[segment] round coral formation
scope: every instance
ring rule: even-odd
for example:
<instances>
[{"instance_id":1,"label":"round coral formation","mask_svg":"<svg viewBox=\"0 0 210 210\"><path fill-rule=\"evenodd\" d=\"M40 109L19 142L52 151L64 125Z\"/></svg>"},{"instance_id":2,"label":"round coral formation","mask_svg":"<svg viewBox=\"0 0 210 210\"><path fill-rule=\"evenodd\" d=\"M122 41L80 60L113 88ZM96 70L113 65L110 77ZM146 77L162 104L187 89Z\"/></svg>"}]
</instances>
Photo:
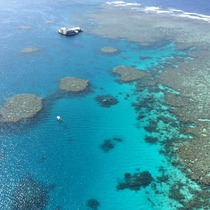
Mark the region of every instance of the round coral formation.
<instances>
[{"instance_id":1,"label":"round coral formation","mask_svg":"<svg viewBox=\"0 0 210 210\"><path fill-rule=\"evenodd\" d=\"M42 108L42 99L38 97L34 94L18 94L8 99L4 105L0 110L0 122L7 123L14 123L20 121L20 120L30 118L37 114Z\"/></svg>"},{"instance_id":2,"label":"round coral formation","mask_svg":"<svg viewBox=\"0 0 210 210\"><path fill-rule=\"evenodd\" d=\"M118 52L118 49L115 48L111 46L107 46L102 48L101 47L101 51L104 53L113 54Z\"/></svg>"},{"instance_id":3,"label":"round coral formation","mask_svg":"<svg viewBox=\"0 0 210 210\"><path fill-rule=\"evenodd\" d=\"M118 104L119 100L118 102L118 99L113 96L109 94L104 94L106 95L100 95L96 97L96 101L103 107L110 107L110 106Z\"/></svg>"},{"instance_id":4,"label":"round coral formation","mask_svg":"<svg viewBox=\"0 0 210 210\"><path fill-rule=\"evenodd\" d=\"M62 79L61 78L59 86L60 90L70 92L78 92L83 91L87 88L88 84L88 82L89 81L85 80L79 78L73 77L67 77Z\"/></svg>"},{"instance_id":5,"label":"round coral formation","mask_svg":"<svg viewBox=\"0 0 210 210\"><path fill-rule=\"evenodd\" d=\"M146 74L145 72L137 69L133 67L127 66L118 66L114 68L113 67L113 72L120 75L120 79L125 82L129 82L133 81L138 80L144 77Z\"/></svg>"}]
</instances>

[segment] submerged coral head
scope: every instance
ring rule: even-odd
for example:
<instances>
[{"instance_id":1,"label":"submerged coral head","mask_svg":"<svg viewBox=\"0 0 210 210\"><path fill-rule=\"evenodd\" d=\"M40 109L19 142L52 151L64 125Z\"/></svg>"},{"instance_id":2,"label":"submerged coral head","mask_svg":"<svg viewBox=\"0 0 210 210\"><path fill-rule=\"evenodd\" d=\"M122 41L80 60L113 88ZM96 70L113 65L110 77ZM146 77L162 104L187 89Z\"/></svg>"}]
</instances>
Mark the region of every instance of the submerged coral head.
<instances>
[{"instance_id":1,"label":"submerged coral head","mask_svg":"<svg viewBox=\"0 0 210 210\"><path fill-rule=\"evenodd\" d=\"M113 96L109 94L105 94L107 95L100 95L96 97L96 99L101 106L104 107L109 107L113 105L115 105L119 102L118 99Z\"/></svg>"},{"instance_id":2,"label":"submerged coral head","mask_svg":"<svg viewBox=\"0 0 210 210\"><path fill-rule=\"evenodd\" d=\"M11 198L12 202L12 209L17 210L25 210L40 209L40 210L45 208L49 200L49 194L48 196L49 191L48 187L43 184L42 182L38 181L28 174L21 179L19 184L15 187Z\"/></svg>"},{"instance_id":3,"label":"submerged coral head","mask_svg":"<svg viewBox=\"0 0 210 210\"><path fill-rule=\"evenodd\" d=\"M89 199L86 204L86 206L92 209L93 209L97 210L100 205L99 201L95 199Z\"/></svg>"},{"instance_id":4,"label":"submerged coral head","mask_svg":"<svg viewBox=\"0 0 210 210\"><path fill-rule=\"evenodd\" d=\"M135 190L135 191L139 190L143 187L144 188L148 186L153 180L152 176L151 175L148 171L144 171L142 172L136 173L132 175L133 174L127 173L124 174L124 179L123 181L118 183L117 188L117 190L122 190L126 189Z\"/></svg>"}]
</instances>

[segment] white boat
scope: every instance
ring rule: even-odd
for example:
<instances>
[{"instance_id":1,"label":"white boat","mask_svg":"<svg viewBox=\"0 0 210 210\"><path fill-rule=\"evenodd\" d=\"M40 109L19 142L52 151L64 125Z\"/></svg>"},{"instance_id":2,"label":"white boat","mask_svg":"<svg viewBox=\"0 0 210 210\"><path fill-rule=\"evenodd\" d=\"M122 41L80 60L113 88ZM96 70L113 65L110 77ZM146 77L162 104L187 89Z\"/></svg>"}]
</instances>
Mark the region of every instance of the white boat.
<instances>
[{"instance_id":1,"label":"white boat","mask_svg":"<svg viewBox=\"0 0 210 210\"><path fill-rule=\"evenodd\" d=\"M60 116L56 116L56 118L58 121L62 121L62 118Z\"/></svg>"},{"instance_id":2,"label":"white boat","mask_svg":"<svg viewBox=\"0 0 210 210\"><path fill-rule=\"evenodd\" d=\"M59 33L66 36L70 36L78 34L78 33L84 31L79 27L68 28L66 27L62 27L58 30L58 34Z\"/></svg>"}]
</instances>

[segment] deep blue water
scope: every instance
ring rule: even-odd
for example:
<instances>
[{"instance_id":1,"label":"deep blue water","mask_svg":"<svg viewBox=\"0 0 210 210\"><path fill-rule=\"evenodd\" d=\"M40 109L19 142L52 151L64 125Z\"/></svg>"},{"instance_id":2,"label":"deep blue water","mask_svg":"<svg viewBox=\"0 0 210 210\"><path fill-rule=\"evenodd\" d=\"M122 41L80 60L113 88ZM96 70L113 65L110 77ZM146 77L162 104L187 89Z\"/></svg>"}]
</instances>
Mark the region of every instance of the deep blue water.
<instances>
[{"instance_id":1,"label":"deep blue water","mask_svg":"<svg viewBox=\"0 0 210 210\"><path fill-rule=\"evenodd\" d=\"M66 210L87 209L86 203L89 198L97 199L100 203L99 209L107 210L150 209L159 209L159 207L153 207L147 198L152 198L154 203L159 203L166 198L161 196L154 197L154 192L150 186L137 192L129 190L117 191L116 187L119 179L122 179L125 173L134 173L139 167L141 171L149 171L154 179L160 174L159 167L171 167L159 152L160 146L147 144L144 139L147 132L143 129L143 125L138 126L137 113L132 105L136 101L138 96L134 94L135 84L122 84L117 82L118 77L111 72L113 67L120 65L134 66L144 70L155 68L164 65L167 59L184 55L185 52L177 51L173 43L162 43L149 49L140 46L134 43L130 43L124 40L114 40L85 33L69 39L58 35L57 30L61 25L74 24L75 15L94 9L96 4L103 1L91 1L84 4L77 1L68 2L64 0L60 1L13 2L1 1L0 6L0 76L1 80L0 87L0 99L1 105L7 97L20 93L34 93L43 98L45 103L44 111L34 122L26 127L19 128L17 132L9 132L1 131L0 142L0 209L11 209L11 195L23 176L30 174L34 179L42 182L46 185L53 185L50 190L49 197L46 209L62 209ZM74 76L89 80L90 84L88 92L83 94L60 97L58 90L58 84L60 79L67 76ZM178 0L175 5L168 1L161 2L161 6L168 7L177 7L195 12L203 12L207 14L208 9L204 4L197 1L183 4ZM104 94L111 94L119 99L119 103L108 108L102 107L96 102L95 97ZM99 146L107 139L112 139L116 136L124 141L115 143L115 148L106 153ZM102 47L111 45L119 49L120 53L116 55L105 55L99 51ZM38 47L41 51L31 54L24 54L19 51L26 47ZM19 30L18 26L27 25L31 26L31 30ZM140 56L147 56L151 58L141 63L139 59ZM58 115L62 116L64 122L60 123L54 119ZM159 1L151 1L147 5L160 5ZM162 209L170 209L166 202ZM200 3L203 8L199 10L196 5ZM46 23L52 19L53 23ZM161 98L161 92L157 95Z\"/></svg>"}]
</instances>

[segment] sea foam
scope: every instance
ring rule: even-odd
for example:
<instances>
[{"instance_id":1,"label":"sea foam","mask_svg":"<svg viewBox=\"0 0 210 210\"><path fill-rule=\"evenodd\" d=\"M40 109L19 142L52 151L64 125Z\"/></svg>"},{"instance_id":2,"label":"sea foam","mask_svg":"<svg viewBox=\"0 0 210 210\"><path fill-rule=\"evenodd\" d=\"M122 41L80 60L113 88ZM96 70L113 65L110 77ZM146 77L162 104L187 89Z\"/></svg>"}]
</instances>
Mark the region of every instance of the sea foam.
<instances>
[{"instance_id":1,"label":"sea foam","mask_svg":"<svg viewBox=\"0 0 210 210\"><path fill-rule=\"evenodd\" d=\"M123 7L128 6L139 6L142 4L129 2L121 1L113 1L111 2L106 2L107 4L115 6L119 6Z\"/></svg>"},{"instance_id":2,"label":"sea foam","mask_svg":"<svg viewBox=\"0 0 210 210\"><path fill-rule=\"evenodd\" d=\"M117 7L121 7L132 6L131 10L132 9L138 11L149 13L165 14L169 14L176 17L187 18L196 20L200 20L205 21L209 23L210 23L210 16L197 13L186 12L182 10L170 8L164 9L160 7L152 6L147 7L143 7L142 4L137 3L133 2L117 1L114 1L110 2L105 2L109 5L111 5Z\"/></svg>"}]
</instances>

